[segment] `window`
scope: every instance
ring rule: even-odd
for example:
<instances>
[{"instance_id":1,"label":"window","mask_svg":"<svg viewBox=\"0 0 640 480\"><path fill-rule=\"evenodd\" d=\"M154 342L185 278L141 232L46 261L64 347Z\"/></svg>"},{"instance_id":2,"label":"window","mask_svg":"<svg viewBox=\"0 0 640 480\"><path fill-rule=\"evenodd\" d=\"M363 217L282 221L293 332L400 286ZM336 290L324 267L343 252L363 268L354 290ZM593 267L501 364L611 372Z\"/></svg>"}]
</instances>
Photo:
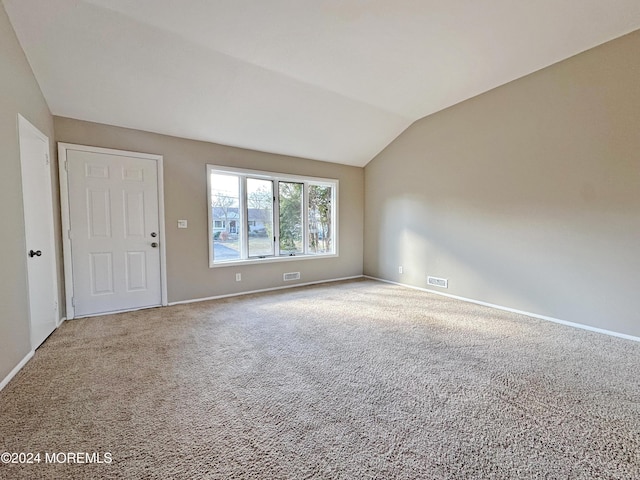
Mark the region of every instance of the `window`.
<instances>
[{"instance_id":1,"label":"window","mask_svg":"<svg viewBox=\"0 0 640 480\"><path fill-rule=\"evenodd\" d=\"M209 199L209 234L210 266L220 266L230 264L285 260L296 258L314 258L337 255L337 208L338 180L333 180L245 170L207 165Z\"/></svg>"},{"instance_id":2,"label":"window","mask_svg":"<svg viewBox=\"0 0 640 480\"><path fill-rule=\"evenodd\" d=\"M302 196L304 188L304 184L295 182L279 182L279 195L278 199L279 211L279 249L281 254L295 255L304 253L303 238L303 200Z\"/></svg>"},{"instance_id":3,"label":"window","mask_svg":"<svg viewBox=\"0 0 640 480\"><path fill-rule=\"evenodd\" d=\"M246 178L246 189L247 217L261 223L260 235L256 234L259 229L254 229L252 233L256 235L250 235L248 239L248 254L249 258L255 257L262 258L274 255L273 228L273 181L253 178Z\"/></svg>"},{"instance_id":4,"label":"window","mask_svg":"<svg viewBox=\"0 0 640 480\"><path fill-rule=\"evenodd\" d=\"M333 229L332 223L326 220L331 219L333 214L332 187L325 185L309 185L309 192L308 210L309 228L309 246L312 253L317 254L325 253L331 250L332 246L331 240Z\"/></svg>"},{"instance_id":5,"label":"window","mask_svg":"<svg viewBox=\"0 0 640 480\"><path fill-rule=\"evenodd\" d=\"M216 256L218 260L237 260L241 258L240 246L241 244L237 224L232 233L230 226L232 221L236 221L240 219L240 184L238 176L228 175L211 175L209 184L211 203L211 214L214 221L213 226L212 237L217 245L217 249Z\"/></svg>"}]
</instances>

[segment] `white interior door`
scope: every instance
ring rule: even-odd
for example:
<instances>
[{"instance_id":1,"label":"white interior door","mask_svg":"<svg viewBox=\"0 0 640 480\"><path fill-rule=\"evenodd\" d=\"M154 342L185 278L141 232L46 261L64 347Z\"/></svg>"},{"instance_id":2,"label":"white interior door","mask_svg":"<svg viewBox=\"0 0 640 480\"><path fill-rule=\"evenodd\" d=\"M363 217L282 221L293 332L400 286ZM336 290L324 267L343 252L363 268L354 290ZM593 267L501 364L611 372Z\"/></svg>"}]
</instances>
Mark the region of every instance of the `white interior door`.
<instances>
[{"instance_id":1,"label":"white interior door","mask_svg":"<svg viewBox=\"0 0 640 480\"><path fill-rule=\"evenodd\" d=\"M159 216L158 165L156 160L114 153L104 153L80 150L67 150L66 160L72 270L73 274L73 306L76 317L162 305L161 289L160 222Z\"/></svg>"},{"instance_id":2,"label":"white interior door","mask_svg":"<svg viewBox=\"0 0 640 480\"><path fill-rule=\"evenodd\" d=\"M21 164L25 226L28 286L31 347L35 349L53 332L59 321L57 278L56 273L56 256L54 244L53 208L49 154L49 139L25 119L19 115L19 137Z\"/></svg>"}]
</instances>

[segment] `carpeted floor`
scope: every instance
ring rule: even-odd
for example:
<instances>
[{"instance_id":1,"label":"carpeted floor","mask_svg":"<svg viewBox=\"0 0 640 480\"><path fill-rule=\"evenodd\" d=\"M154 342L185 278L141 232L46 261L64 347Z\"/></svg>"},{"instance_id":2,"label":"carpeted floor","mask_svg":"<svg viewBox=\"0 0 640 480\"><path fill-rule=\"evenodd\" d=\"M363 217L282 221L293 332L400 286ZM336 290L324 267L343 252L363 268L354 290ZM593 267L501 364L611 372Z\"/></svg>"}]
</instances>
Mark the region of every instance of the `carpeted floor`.
<instances>
[{"instance_id":1,"label":"carpeted floor","mask_svg":"<svg viewBox=\"0 0 640 480\"><path fill-rule=\"evenodd\" d=\"M360 280L65 322L0 394L0 452L41 452L41 464L0 466L0 478L21 479L105 478L316 479L627 479L640 478L640 344L461 302L379 282ZM45 453L73 452L111 454L111 464L45 464Z\"/></svg>"}]
</instances>

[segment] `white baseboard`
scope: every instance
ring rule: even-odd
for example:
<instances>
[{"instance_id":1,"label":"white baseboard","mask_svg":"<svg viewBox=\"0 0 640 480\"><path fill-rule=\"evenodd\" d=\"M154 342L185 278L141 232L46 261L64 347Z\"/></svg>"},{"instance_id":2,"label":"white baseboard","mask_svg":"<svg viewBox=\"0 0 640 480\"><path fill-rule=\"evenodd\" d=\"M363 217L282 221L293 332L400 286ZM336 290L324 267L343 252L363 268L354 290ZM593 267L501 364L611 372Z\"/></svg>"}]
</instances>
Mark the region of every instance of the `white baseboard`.
<instances>
[{"instance_id":1,"label":"white baseboard","mask_svg":"<svg viewBox=\"0 0 640 480\"><path fill-rule=\"evenodd\" d=\"M324 280L302 283L298 283L290 285L255 290L229 294L185 300L181 301L171 302L167 305L171 306L182 304L186 304L219 299L233 297L266 292L287 289L304 286L320 284L341 281L363 278L363 274L354 276Z\"/></svg>"},{"instance_id":2,"label":"white baseboard","mask_svg":"<svg viewBox=\"0 0 640 480\"><path fill-rule=\"evenodd\" d=\"M10 381L24 366L35 354L35 350L31 350L18 364L0 383L0 392ZM66 322L66 317L61 317L57 323L54 332L65 320Z\"/></svg>"},{"instance_id":3,"label":"white baseboard","mask_svg":"<svg viewBox=\"0 0 640 480\"><path fill-rule=\"evenodd\" d=\"M35 352L34 350L31 350L18 364L0 383L0 392L10 381L23 367L33 356Z\"/></svg>"},{"instance_id":4,"label":"white baseboard","mask_svg":"<svg viewBox=\"0 0 640 480\"><path fill-rule=\"evenodd\" d=\"M542 315L502 306L468 298L450 294L434 290L397 282L367 275L363 275L364 278L405 287L421 291L451 298L504 311L524 315L530 317L581 329L634 341L640 342L640 337L630 335L573 322L563 320L552 317Z\"/></svg>"}]
</instances>

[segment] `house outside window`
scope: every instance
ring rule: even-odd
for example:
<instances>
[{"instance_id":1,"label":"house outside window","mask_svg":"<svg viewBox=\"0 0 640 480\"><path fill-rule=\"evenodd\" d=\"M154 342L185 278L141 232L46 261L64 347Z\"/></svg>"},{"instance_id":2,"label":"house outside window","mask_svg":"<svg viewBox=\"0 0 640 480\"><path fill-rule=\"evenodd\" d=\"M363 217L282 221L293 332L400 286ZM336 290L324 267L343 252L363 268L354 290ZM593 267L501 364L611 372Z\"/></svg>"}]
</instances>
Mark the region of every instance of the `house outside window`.
<instances>
[{"instance_id":1,"label":"house outside window","mask_svg":"<svg viewBox=\"0 0 640 480\"><path fill-rule=\"evenodd\" d=\"M207 176L210 220L209 237L210 267L265 261L280 261L294 259L317 258L337 255L337 210L338 180L297 176L208 165Z\"/></svg>"}]
</instances>

